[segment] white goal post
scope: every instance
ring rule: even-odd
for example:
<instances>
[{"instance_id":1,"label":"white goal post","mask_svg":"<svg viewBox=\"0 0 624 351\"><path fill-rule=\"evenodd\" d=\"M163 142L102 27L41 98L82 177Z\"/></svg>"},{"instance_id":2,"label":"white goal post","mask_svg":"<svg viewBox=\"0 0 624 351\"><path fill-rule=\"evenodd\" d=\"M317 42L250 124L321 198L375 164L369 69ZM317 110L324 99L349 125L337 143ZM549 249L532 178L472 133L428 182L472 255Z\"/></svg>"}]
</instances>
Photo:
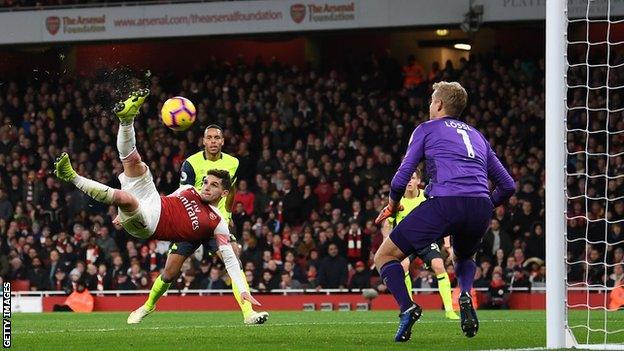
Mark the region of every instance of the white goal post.
<instances>
[{"instance_id":1,"label":"white goal post","mask_svg":"<svg viewBox=\"0 0 624 351\"><path fill-rule=\"evenodd\" d=\"M614 159L624 154L622 146L617 143L616 137L624 131L614 127L624 116L624 106L616 105L613 96L620 94L624 98L624 39L615 39L614 31L624 31L623 0L546 0L546 95L546 144L546 182L546 313L547 349L571 348L609 350L624 350L624 311L609 306L609 294L615 288L607 283L611 269L623 263L612 261L610 250L624 241L612 242L608 237L613 225L624 224L624 219L609 217L609 211L624 197L610 188L611 183L621 182L624 174L609 168ZM583 224L585 235L568 235L570 221ZM600 184L598 192L595 188L588 191L589 183ZM576 269L576 280L568 280L568 275ZM600 258L590 257L590 251L597 251ZM568 256L574 246L579 253ZM599 278L589 275L597 270ZM580 186L568 189L569 183ZM569 142L576 147L569 151ZM568 212L575 205L581 208ZM596 140L601 140L602 145L596 145ZM574 123L568 120L574 115Z\"/></svg>"},{"instance_id":2,"label":"white goal post","mask_svg":"<svg viewBox=\"0 0 624 351\"><path fill-rule=\"evenodd\" d=\"M565 0L548 0L546 4L546 83L545 130L546 136L545 147L546 191L545 195L546 255L546 274L547 348L566 348L567 325L566 320L566 296L565 233L566 229L565 168L566 163L565 152L566 143L565 124L566 107L565 103L566 87L566 59L567 5Z\"/></svg>"}]
</instances>

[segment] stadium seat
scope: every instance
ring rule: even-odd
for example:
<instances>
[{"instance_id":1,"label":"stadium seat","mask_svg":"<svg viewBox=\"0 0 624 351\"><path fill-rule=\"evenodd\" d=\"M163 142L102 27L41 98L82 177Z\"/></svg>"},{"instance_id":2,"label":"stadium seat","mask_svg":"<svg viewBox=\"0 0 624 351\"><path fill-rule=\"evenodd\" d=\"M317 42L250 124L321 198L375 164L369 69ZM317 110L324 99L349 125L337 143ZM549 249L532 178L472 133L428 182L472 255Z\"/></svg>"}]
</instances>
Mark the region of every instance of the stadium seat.
<instances>
[{"instance_id":1,"label":"stadium seat","mask_svg":"<svg viewBox=\"0 0 624 351\"><path fill-rule=\"evenodd\" d=\"M19 280L15 280L11 282L11 290L14 291L29 291L30 289L30 280L21 279Z\"/></svg>"}]
</instances>

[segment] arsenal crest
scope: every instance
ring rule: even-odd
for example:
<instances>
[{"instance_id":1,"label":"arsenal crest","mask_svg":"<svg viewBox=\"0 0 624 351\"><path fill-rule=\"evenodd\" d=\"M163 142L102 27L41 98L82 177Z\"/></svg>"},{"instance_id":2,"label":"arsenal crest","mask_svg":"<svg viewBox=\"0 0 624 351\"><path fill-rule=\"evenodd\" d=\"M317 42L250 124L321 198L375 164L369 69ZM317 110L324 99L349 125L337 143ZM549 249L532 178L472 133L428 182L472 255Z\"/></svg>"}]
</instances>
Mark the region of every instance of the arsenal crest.
<instances>
[{"instance_id":1,"label":"arsenal crest","mask_svg":"<svg viewBox=\"0 0 624 351\"><path fill-rule=\"evenodd\" d=\"M51 35L56 35L60 28L60 18L56 16L46 17L46 27L48 31Z\"/></svg>"},{"instance_id":2,"label":"arsenal crest","mask_svg":"<svg viewBox=\"0 0 624 351\"><path fill-rule=\"evenodd\" d=\"M305 17L306 13L306 10L305 5L301 4L292 4L290 8L290 15L294 22L298 24L302 22Z\"/></svg>"}]
</instances>

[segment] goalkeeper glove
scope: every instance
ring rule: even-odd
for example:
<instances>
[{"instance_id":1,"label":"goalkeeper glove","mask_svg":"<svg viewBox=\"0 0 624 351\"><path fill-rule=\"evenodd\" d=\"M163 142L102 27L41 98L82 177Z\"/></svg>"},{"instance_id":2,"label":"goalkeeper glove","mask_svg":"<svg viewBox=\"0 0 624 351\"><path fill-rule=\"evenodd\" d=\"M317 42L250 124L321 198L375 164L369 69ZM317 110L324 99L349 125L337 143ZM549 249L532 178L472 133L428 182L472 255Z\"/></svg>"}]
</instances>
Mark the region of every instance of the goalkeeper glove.
<instances>
[{"instance_id":1,"label":"goalkeeper glove","mask_svg":"<svg viewBox=\"0 0 624 351\"><path fill-rule=\"evenodd\" d=\"M400 204L396 204L393 200L389 200L389 203L382 210L378 216L375 221L375 224L379 225L380 224L387 218L392 216L403 209L403 206Z\"/></svg>"}]
</instances>

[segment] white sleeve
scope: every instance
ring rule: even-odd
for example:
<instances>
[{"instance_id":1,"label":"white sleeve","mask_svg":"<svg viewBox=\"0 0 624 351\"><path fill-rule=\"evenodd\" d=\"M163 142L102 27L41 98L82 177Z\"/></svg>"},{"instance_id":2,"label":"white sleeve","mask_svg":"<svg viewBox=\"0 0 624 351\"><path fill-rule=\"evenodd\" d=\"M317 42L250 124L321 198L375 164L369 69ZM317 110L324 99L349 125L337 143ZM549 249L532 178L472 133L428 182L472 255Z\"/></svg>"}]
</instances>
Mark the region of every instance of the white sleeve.
<instances>
[{"instance_id":1,"label":"white sleeve","mask_svg":"<svg viewBox=\"0 0 624 351\"><path fill-rule=\"evenodd\" d=\"M228 225L217 208L211 205L211 208L221 217L219 222L214 231L216 241L228 274L232 280L232 283L238 287L240 293L249 292L247 285L245 282L245 278L242 273L242 269L230 243L230 233Z\"/></svg>"},{"instance_id":2,"label":"white sleeve","mask_svg":"<svg viewBox=\"0 0 624 351\"><path fill-rule=\"evenodd\" d=\"M221 217L219 222L217 226L215 227L214 231L215 239L216 237L218 244L219 242L217 235L222 235L226 237L227 237L227 242L231 241L230 240L230 233L228 225L226 221Z\"/></svg>"},{"instance_id":3,"label":"white sleeve","mask_svg":"<svg viewBox=\"0 0 624 351\"><path fill-rule=\"evenodd\" d=\"M239 289L240 293L249 292L246 284L245 283L245 277L243 276L239 262L230 244L220 244L219 249L228 274L232 280L232 283L236 285Z\"/></svg>"}]
</instances>

